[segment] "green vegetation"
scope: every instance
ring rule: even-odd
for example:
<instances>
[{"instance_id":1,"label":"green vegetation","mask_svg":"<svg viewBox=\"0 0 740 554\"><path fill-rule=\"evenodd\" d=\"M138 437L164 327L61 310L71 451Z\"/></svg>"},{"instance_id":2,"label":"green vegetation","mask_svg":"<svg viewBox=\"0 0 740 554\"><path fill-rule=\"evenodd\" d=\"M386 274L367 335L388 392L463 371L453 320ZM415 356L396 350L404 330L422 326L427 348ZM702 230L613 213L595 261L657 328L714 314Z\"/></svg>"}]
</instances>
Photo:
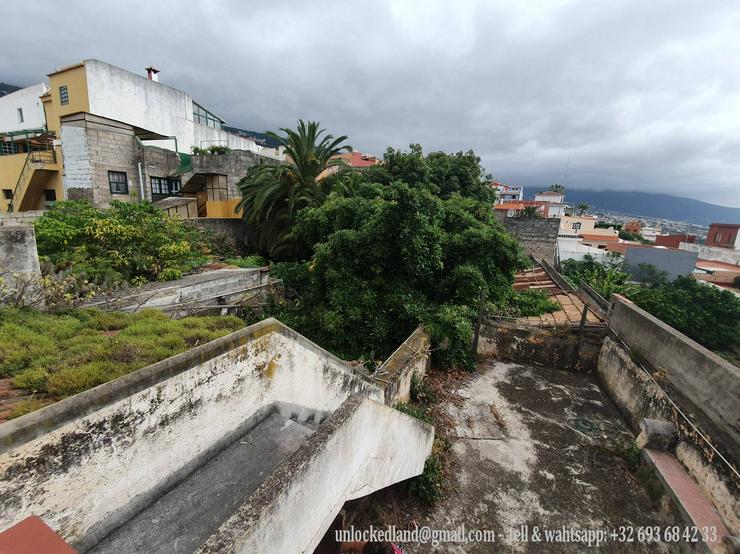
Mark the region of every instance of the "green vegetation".
<instances>
[{"instance_id":1,"label":"green vegetation","mask_svg":"<svg viewBox=\"0 0 740 554\"><path fill-rule=\"evenodd\" d=\"M628 283L630 276L625 270L624 262L615 260L603 265L587 255L584 261L568 260L562 263L562 273L576 283L582 279L607 299L612 292L622 294L651 314L709 349L727 349L740 344L740 300L732 292L704 285L689 277L680 277L669 283L664 276L649 267L641 267L644 280L643 286Z\"/></svg>"},{"instance_id":2,"label":"green vegetation","mask_svg":"<svg viewBox=\"0 0 740 554\"><path fill-rule=\"evenodd\" d=\"M431 454L426 460L422 474L407 481L404 485L407 491L427 504L432 504L441 497L443 490L443 470L445 454L452 444L446 438L440 435L441 429L439 429L434 441ZM412 378L411 387L411 402L402 404L398 404L394 406L397 410L430 424L436 426L433 413L433 407L436 402L436 397L427 380L419 377L415 374Z\"/></svg>"},{"instance_id":3,"label":"green vegetation","mask_svg":"<svg viewBox=\"0 0 740 554\"><path fill-rule=\"evenodd\" d=\"M226 258L224 261L225 263L236 266L240 268L256 268L268 266L270 262L261 256L257 255L253 255L251 256L230 258Z\"/></svg>"},{"instance_id":4,"label":"green vegetation","mask_svg":"<svg viewBox=\"0 0 740 554\"><path fill-rule=\"evenodd\" d=\"M652 244L652 242L646 239L640 234L631 233L627 231L620 229L618 233L618 237L623 240L631 241L635 242L639 242L643 244Z\"/></svg>"},{"instance_id":5,"label":"green vegetation","mask_svg":"<svg viewBox=\"0 0 740 554\"><path fill-rule=\"evenodd\" d=\"M42 394L42 398L17 407L17 416L47 402L75 394L244 327L244 322L235 317L190 317L179 320L170 320L164 313L154 310L145 310L139 313L105 312L93 309L76 309L50 314L28 309L0 308L0 377L13 377L13 385Z\"/></svg>"},{"instance_id":6,"label":"green vegetation","mask_svg":"<svg viewBox=\"0 0 740 554\"><path fill-rule=\"evenodd\" d=\"M67 271L96 283L110 285L127 281L135 284L153 280L167 281L180 278L182 274L208 262L211 255L236 255L234 244L201 230L188 227L179 219L168 217L165 212L148 203L132 204L116 201L107 209L96 209L85 201L65 201L59 203L34 222L40 259L51 262L54 271Z\"/></svg>"},{"instance_id":7,"label":"green vegetation","mask_svg":"<svg viewBox=\"0 0 740 554\"><path fill-rule=\"evenodd\" d=\"M304 208L320 205L330 193L339 191L344 181L334 178L318 179L330 166L342 164L332 156L351 150L351 146L342 144L347 136L334 137L322 130L317 122L305 122L300 119L297 131L285 128L281 129L287 135L283 137L273 133L266 133L284 146L287 162L282 164L259 164L250 168L247 175L239 184L242 196L236 210L243 210L245 222L257 226L257 243L262 254L277 257L283 256L292 246L289 236L299 211Z\"/></svg>"},{"instance_id":8,"label":"green vegetation","mask_svg":"<svg viewBox=\"0 0 740 554\"><path fill-rule=\"evenodd\" d=\"M376 354L387 355L422 322L437 345L447 346L435 351L438 363L472 367L473 358L470 346L480 300L494 300L507 293L512 282L514 270L523 264L517 244L494 218L490 203L477 200L494 194L483 179L478 157L472 153L451 155L436 153L424 156L418 146L408 152L388 151L385 164L359 175L364 179L350 196L330 195L321 206L301 210L291 238L296 255L310 260L275 264L274 275L281 278L295 300L279 309L276 317L342 356L353 358L374 358Z\"/></svg>"},{"instance_id":9,"label":"green vegetation","mask_svg":"<svg viewBox=\"0 0 740 554\"><path fill-rule=\"evenodd\" d=\"M557 184L553 184L548 187L548 191L553 192L559 193L560 194L564 194L565 192L565 188L563 185Z\"/></svg>"},{"instance_id":10,"label":"green vegetation","mask_svg":"<svg viewBox=\"0 0 740 554\"><path fill-rule=\"evenodd\" d=\"M228 146L222 145L213 145L204 148L196 146L192 146L192 151L193 155L223 155L228 153L232 150Z\"/></svg>"},{"instance_id":11,"label":"green vegetation","mask_svg":"<svg viewBox=\"0 0 740 554\"><path fill-rule=\"evenodd\" d=\"M551 299L544 291L531 289L522 291L511 291L499 303L492 306L491 312L496 314L505 315L511 317L517 317L536 316L557 311L561 308L559 304Z\"/></svg>"},{"instance_id":12,"label":"green vegetation","mask_svg":"<svg viewBox=\"0 0 740 554\"><path fill-rule=\"evenodd\" d=\"M590 207L587 203L583 202L579 203L577 207L579 211L579 216L581 216L587 211L591 208Z\"/></svg>"}]
</instances>

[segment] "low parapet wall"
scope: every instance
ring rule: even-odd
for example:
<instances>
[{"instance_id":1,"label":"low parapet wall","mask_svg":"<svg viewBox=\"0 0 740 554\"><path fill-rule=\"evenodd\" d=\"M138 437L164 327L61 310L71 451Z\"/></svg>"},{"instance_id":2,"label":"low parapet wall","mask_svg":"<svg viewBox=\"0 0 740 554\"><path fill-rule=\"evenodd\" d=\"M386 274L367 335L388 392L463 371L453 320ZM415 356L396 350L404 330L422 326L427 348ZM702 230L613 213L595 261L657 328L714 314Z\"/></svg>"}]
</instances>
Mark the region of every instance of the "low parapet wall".
<instances>
[{"instance_id":1,"label":"low parapet wall","mask_svg":"<svg viewBox=\"0 0 740 554\"><path fill-rule=\"evenodd\" d=\"M726 443L728 447L737 447L740 443L740 369L648 313L623 296L614 294L612 298L612 306L609 313L609 326L627 346L644 359L655 369L665 369L667 382L696 407L705 413L718 430L720 436L715 437Z\"/></svg>"},{"instance_id":2,"label":"low parapet wall","mask_svg":"<svg viewBox=\"0 0 740 554\"><path fill-rule=\"evenodd\" d=\"M38 515L65 539L82 550L90 547L251 427L271 409L286 410L284 416L300 422L319 421L338 408L352 393L384 403L385 388L276 320L269 319L212 342L0 425L0 529L6 529L30 515Z\"/></svg>"},{"instance_id":3,"label":"low parapet wall","mask_svg":"<svg viewBox=\"0 0 740 554\"><path fill-rule=\"evenodd\" d=\"M434 428L418 420L366 398L352 396L305 442L285 464L272 474L242 507L213 534L198 552L205 553L234 552L248 554L260 552L313 552L345 501L361 497L421 473L434 439Z\"/></svg>"},{"instance_id":4,"label":"low parapet wall","mask_svg":"<svg viewBox=\"0 0 740 554\"><path fill-rule=\"evenodd\" d=\"M586 327L581 335L579 328L561 327L543 328L519 326L514 323L485 319L481 327L477 354L494 357L498 360L539 365L590 373L596 370L597 362L602 344L607 331L605 327Z\"/></svg>"},{"instance_id":5,"label":"low parapet wall","mask_svg":"<svg viewBox=\"0 0 740 554\"><path fill-rule=\"evenodd\" d=\"M634 431L638 434L640 421L644 419L656 419L673 423L678 431L678 438L674 454L700 486L703 493L711 500L729 529L735 534L740 533L740 507L739 503L740 483L737 473L731 466L737 459L737 452L728 451L713 439L714 427L706 417L701 417L694 407L676 405L658 381L638 365L627 349L615 337L606 337L599 358L597 371L602 386L619 408ZM684 417L684 410L692 416L691 422Z\"/></svg>"},{"instance_id":6,"label":"low parapet wall","mask_svg":"<svg viewBox=\"0 0 740 554\"><path fill-rule=\"evenodd\" d=\"M429 367L431 340L429 335L422 327L418 327L378 369L373 375L374 380L382 384L386 390L386 403L391 405L408 402L410 398L412 376L423 377Z\"/></svg>"}]
</instances>

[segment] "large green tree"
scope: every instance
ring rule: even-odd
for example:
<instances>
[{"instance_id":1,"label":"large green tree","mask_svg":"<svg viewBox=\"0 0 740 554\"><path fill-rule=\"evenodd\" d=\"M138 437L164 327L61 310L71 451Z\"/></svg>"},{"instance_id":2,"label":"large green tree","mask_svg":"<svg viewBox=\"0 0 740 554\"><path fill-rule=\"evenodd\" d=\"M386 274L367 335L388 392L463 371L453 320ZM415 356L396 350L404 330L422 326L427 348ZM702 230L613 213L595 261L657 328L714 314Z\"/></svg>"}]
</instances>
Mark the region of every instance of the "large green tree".
<instances>
[{"instance_id":1,"label":"large green tree","mask_svg":"<svg viewBox=\"0 0 740 554\"><path fill-rule=\"evenodd\" d=\"M421 322L430 330L446 362L467 366L472 360L470 347L473 325L481 300L496 300L509 292L514 270L523 263L517 243L496 220L490 203L477 200L486 196L488 187L478 163L471 165L474 155L433 153L425 157L417 146L406 152L389 150L384 166L360 174L367 180L348 196L331 195L321 206L304 209L299 215L292 239L312 255L310 261L278 265L275 272L294 293L295 300L277 316L307 335L344 356L387 356Z\"/></svg>"},{"instance_id":2,"label":"large green tree","mask_svg":"<svg viewBox=\"0 0 740 554\"><path fill-rule=\"evenodd\" d=\"M278 257L290 250L289 236L298 212L303 208L320 205L332 192L342 185L343 181L334 177L322 178L330 166L343 164L335 156L343 152L352 150L351 146L345 143L347 136L334 137L321 128L318 122L299 120L297 130L282 128L283 136L270 132L269 136L280 142L285 151L286 162L278 164L261 164L251 167L245 177L239 184L242 197L236 209L242 211L245 222L256 226L258 246L262 254Z\"/></svg>"}]
</instances>

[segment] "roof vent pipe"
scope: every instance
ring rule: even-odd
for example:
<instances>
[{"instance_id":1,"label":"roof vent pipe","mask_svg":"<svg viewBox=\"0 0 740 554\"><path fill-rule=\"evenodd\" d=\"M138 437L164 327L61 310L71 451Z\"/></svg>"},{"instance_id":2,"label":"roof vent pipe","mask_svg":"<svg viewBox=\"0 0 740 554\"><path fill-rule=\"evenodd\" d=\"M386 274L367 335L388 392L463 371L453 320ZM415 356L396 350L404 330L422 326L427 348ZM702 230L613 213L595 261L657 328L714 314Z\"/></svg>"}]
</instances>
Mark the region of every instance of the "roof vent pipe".
<instances>
[{"instance_id":1,"label":"roof vent pipe","mask_svg":"<svg viewBox=\"0 0 740 554\"><path fill-rule=\"evenodd\" d=\"M159 70L157 69L152 65L148 66L150 67L145 68L147 72L147 77L148 79L153 81L158 82L158 76Z\"/></svg>"}]
</instances>

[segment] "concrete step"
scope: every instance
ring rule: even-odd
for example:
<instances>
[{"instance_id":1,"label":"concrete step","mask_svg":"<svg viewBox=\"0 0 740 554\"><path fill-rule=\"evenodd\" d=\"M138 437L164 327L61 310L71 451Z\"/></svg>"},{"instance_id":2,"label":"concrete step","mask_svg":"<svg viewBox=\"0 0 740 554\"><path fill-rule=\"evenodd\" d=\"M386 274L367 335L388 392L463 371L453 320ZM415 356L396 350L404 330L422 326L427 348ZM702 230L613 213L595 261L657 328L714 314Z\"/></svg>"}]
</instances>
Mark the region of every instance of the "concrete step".
<instances>
[{"instance_id":1,"label":"concrete step","mask_svg":"<svg viewBox=\"0 0 740 554\"><path fill-rule=\"evenodd\" d=\"M679 461L672 454L647 448L642 450L645 461L654 468L659 479L676 504L689 525L695 526L698 530L715 528L716 532L714 541L708 541L705 546L712 552L722 552L722 540L730 534L720 516L710 502L703 494L698 485L686 471Z\"/></svg>"},{"instance_id":2,"label":"concrete step","mask_svg":"<svg viewBox=\"0 0 740 554\"><path fill-rule=\"evenodd\" d=\"M312 431L301 424L272 413L256 426L145 509L95 546L90 552L101 553L190 553L195 551L258 487L279 463L292 454Z\"/></svg>"}]
</instances>

